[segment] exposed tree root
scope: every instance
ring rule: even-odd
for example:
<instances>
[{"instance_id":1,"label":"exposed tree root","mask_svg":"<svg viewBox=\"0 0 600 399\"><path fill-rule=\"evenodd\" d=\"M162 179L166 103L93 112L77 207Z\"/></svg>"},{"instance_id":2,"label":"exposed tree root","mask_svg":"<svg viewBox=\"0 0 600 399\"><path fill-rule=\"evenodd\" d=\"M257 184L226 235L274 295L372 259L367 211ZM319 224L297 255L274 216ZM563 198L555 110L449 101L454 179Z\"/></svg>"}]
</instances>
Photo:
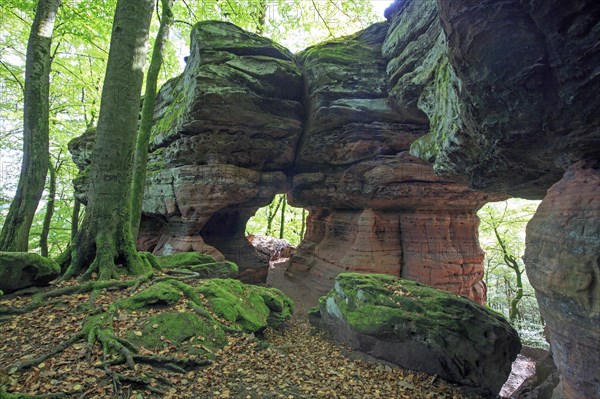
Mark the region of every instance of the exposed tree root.
<instances>
[{"instance_id":1,"label":"exposed tree root","mask_svg":"<svg viewBox=\"0 0 600 399\"><path fill-rule=\"evenodd\" d=\"M185 373L192 369L210 365L213 361L203 358L183 358L154 355L144 355L138 354L137 347L125 339L114 335L113 320L116 315L118 305L114 304L106 312L99 309L87 316L80 331L63 342L50 351L42 355L13 364L7 368L10 372L20 371L39 364L65 350L76 342L85 341L87 348L87 359L91 361L93 348L98 344L102 349L102 361L99 365L112 380L116 392L122 392L123 382L138 386L158 394L164 394L163 390L155 386L157 382L163 385L173 385L169 380L158 375L148 377L147 375L139 376L128 375L111 370L110 366L126 364L129 369L135 370L136 364L146 364L158 369L179 373ZM94 282L74 287L67 287L60 289L61 293L74 293L90 291L95 287L101 286L105 288L112 287L118 287L125 288L133 286L138 280L125 282ZM0 399L8 398L12 399L29 398L29 396L1 396L9 394L0 393ZM60 290L53 290L54 294ZM31 396L35 398L44 396ZM52 396L57 398L63 396Z\"/></svg>"},{"instance_id":2,"label":"exposed tree root","mask_svg":"<svg viewBox=\"0 0 600 399\"><path fill-rule=\"evenodd\" d=\"M46 394L38 395L32 395L16 393L15 394L11 393L5 393L0 387L0 399L55 399L64 398L67 394L61 393Z\"/></svg>"},{"instance_id":3,"label":"exposed tree root","mask_svg":"<svg viewBox=\"0 0 600 399\"><path fill-rule=\"evenodd\" d=\"M70 346L84 337L84 334L80 332L71 337L67 340L63 342L51 351L37 357L25 360L21 362L16 363L8 367L9 370L13 371L20 371L29 367L40 364L49 358L55 355L60 353Z\"/></svg>"},{"instance_id":4,"label":"exposed tree root","mask_svg":"<svg viewBox=\"0 0 600 399\"><path fill-rule=\"evenodd\" d=\"M117 289L121 289L135 286L137 280L119 281L111 280L113 281L92 281L85 283L72 286L64 287L49 291L34 295L31 301L26 305L22 307L0 307L0 315L16 315L28 313L40 307L55 304L63 301L48 301L48 299L64 295L77 294L104 290Z\"/></svg>"}]
</instances>

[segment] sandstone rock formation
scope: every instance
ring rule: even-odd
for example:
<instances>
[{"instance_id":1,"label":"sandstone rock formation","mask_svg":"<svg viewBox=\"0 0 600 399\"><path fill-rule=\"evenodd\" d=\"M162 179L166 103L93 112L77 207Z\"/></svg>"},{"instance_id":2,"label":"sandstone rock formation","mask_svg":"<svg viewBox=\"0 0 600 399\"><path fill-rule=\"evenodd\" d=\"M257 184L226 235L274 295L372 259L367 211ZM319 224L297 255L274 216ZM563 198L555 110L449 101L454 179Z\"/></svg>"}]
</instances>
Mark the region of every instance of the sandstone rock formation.
<instances>
[{"instance_id":1,"label":"sandstone rock formation","mask_svg":"<svg viewBox=\"0 0 600 399\"><path fill-rule=\"evenodd\" d=\"M526 265L539 297L562 378L563 394L578 398L600 396L598 376L591 375L586 365L597 366L599 297L598 292L598 182L600 151L600 103L594 94L600 91L600 22L600 3L592 0L569 2L532 0L482 1L397 0L387 11L388 21L347 37L314 46L294 56L276 44L223 22L203 22L192 32L192 50L184 73L166 84L159 93L139 246L160 255L188 251L208 252L221 261L224 255L238 263L243 280L265 280L268 259L255 251L244 236L245 223L255 210L271 201L275 193L287 192L289 203L311 210L306 235L288 268L294 281L320 294L331 288L333 276L345 270L385 272L421 281L483 302L485 295L481 251L478 246L476 209L486 202L508 195L539 199L555 184L529 229ZM88 153L90 140L81 141Z\"/></svg>"},{"instance_id":2,"label":"sandstone rock formation","mask_svg":"<svg viewBox=\"0 0 600 399\"><path fill-rule=\"evenodd\" d=\"M336 277L334 290L321 299L319 310L311 312L311 321L326 329L338 340L375 357L397 364L404 368L423 371L477 390L482 396L495 398L511 371L511 365L522 348L517 333L506 320L489 310L461 297L407 280L403 280L389 275L342 273Z\"/></svg>"},{"instance_id":3,"label":"sandstone rock formation","mask_svg":"<svg viewBox=\"0 0 600 399\"><path fill-rule=\"evenodd\" d=\"M572 398L600 397L600 377L595 370L600 369L600 296L598 292L600 240L599 215L600 103L594 95L600 88L600 47L600 3L591 0L575 2L510 0L501 2L487 0L476 4L465 0L442 2L414 1L396 1L388 11L391 27L388 39L393 37L391 55L414 53L422 57L407 57L408 62L391 61L388 65L394 98L399 100L399 107L406 102L404 93L421 89L413 84L433 58L439 58L431 82L425 85L417 105L430 119L430 132L413 143L411 153L433 162L435 171L445 176L463 175L473 187L529 198L543 198L552 185L529 227L525 260L526 270L536 291L542 315L548 324L549 338L563 382L556 395ZM437 44L430 47L439 23L442 34L437 39L444 53L438 57ZM394 76L401 76L395 85ZM418 67L412 68L416 58Z\"/></svg>"},{"instance_id":4,"label":"sandstone rock formation","mask_svg":"<svg viewBox=\"0 0 600 399\"><path fill-rule=\"evenodd\" d=\"M427 132L427 119L423 114L400 115L388 100L386 63L380 51L390 25L382 22L354 35L309 48L295 57L278 45L224 22L199 23L192 33L192 49L184 74L168 82L159 94L150 153L148 185L144 201L144 214L138 246L159 255L183 251L203 251L222 261L222 254L239 264L241 278L247 281L265 280L268 258L253 250L245 238L245 224L257 209L269 203L275 193L288 191L289 203L311 210L306 238L289 268L294 281L321 295L329 290L337 273L349 270L386 272L411 278L467 296L481 303L486 299L482 265L483 254L478 245L476 209L494 197L468 188L460 179L438 178L427 163L408 154L411 142Z\"/></svg>"},{"instance_id":5,"label":"sandstone rock formation","mask_svg":"<svg viewBox=\"0 0 600 399\"><path fill-rule=\"evenodd\" d=\"M458 179L443 179L434 174L431 166L407 153L411 143L427 131L427 119L421 112L410 110L399 113L388 99L387 61L382 52L389 26L383 22L351 36L311 47L297 55L305 77L307 95L308 119L299 147L292 182L291 204L310 209L305 238L293 257L289 272L293 280L322 295L329 290L336 275L345 271L382 272L413 279L466 296L481 303L485 301L485 287L483 283L483 253L478 246L476 209L494 197L470 189ZM413 95L411 102L419 99Z\"/></svg>"},{"instance_id":6,"label":"sandstone rock formation","mask_svg":"<svg viewBox=\"0 0 600 399\"><path fill-rule=\"evenodd\" d=\"M561 372L562 387L567 398L600 397L600 285L600 173L597 163L586 163L582 161L570 166L563 178L549 189L547 194L527 228L527 250L524 258L528 276L535 290L540 310L546 322L548 338L552 346L553 356Z\"/></svg>"},{"instance_id":7,"label":"sandstone rock formation","mask_svg":"<svg viewBox=\"0 0 600 399\"><path fill-rule=\"evenodd\" d=\"M247 281L265 281L269 259L258 254L245 238L245 224L258 208L269 203L275 194L285 191L286 177L283 172L292 166L295 146L300 136L304 110L301 104L301 74L289 51L265 38L246 32L229 23L207 22L196 26L192 32L191 53L183 74L164 85L158 96L149 159L149 178L143 205L145 219L142 224L140 239L145 246L159 255L185 251L207 252L220 261L225 256L240 265L240 277Z\"/></svg>"}]
</instances>

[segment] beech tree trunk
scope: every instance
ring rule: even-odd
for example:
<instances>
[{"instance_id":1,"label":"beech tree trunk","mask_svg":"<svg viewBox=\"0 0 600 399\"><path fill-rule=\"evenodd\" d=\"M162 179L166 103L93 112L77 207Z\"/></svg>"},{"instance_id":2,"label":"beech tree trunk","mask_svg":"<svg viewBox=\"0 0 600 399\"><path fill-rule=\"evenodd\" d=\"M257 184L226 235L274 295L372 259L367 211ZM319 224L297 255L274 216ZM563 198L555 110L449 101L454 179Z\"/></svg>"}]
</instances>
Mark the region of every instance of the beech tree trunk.
<instances>
[{"instance_id":1,"label":"beech tree trunk","mask_svg":"<svg viewBox=\"0 0 600 399\"><path fill-rule=\"evenodd\" d=\"M23 137L23 157L18 186L0 235L0 251L7 251L26 252L28 248L28 238L33 219L44 189L49 161L49 78L51 63L51 42L55 19L61 0L39 0L28 41L25 70Z\"/></svg>"},{"instance_id":2,"label":"beech tree trunk","mask_svg":"<svg viewBox=\"0 0 600 399\"><path fill-rule=\"evenodd\" d=\"M127 274L140 275L151 271L151 266L138 256L131 230L131 191L133 156L139 113L139 103L143 79L150 23L154 0L118 0L114 19L108 60L102 95L94 148L91 161L89 194L86 212L72 249L70 265L65 272L63 280L79 274L85 279L97 274L98 279L104 280L117 277L118 266Z\"/></svg>"},{"instance_id":3,"label":"beech tree trunk","mask_svg":"<svg viewBox=\"0 0 600 399\"><path fill-rule=\"evenodd\" d=\"M135 152L131 199L132 205L131 222L132 235L135 241L138 235L142 211L142 207L146 176L146 171L148 155L148 149L153 119L155 100L156 100L158 76L160 72L163 61L163 55L164 43L173 20L173 15L171 9L174 0L162 0L162 7L161 20L154 46L151 60L146 79L146 86L139 130L137 135L137 139Z\"/></svg>"}]
</instances>

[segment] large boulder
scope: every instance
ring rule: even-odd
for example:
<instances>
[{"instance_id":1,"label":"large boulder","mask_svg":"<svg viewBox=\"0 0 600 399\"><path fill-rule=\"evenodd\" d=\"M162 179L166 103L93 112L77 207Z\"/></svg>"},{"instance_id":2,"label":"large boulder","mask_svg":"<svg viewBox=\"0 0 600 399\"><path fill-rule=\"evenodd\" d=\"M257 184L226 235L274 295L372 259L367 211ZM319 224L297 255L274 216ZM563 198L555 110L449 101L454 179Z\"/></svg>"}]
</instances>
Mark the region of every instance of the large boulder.
<instances>
[{"instance_id":1,"label":"large boulder","mask_svg":"<svg viewBox=\"0 0 600 399\"><path fill-rule=\"evenodd\" d=\"M35 286L45 286L51 281L59 277L61 270L59 265L51 259L43 257L37 254L22 252L0 252L0 289L6 293L14 292L20 289Z\"/></svg>"},{"instance_id":2,"label":"large boulder","mask_svg":"<svg viewBox=\"0 0 600 399\"><path fill-rule=\"evenodd\" d=\"M511 365L522 347L516 331L501 316L486 308L459 296L411 281L387 275L344 273L336 277L334 290L320 300L319 309L312 312L311 321L327 330L332 336L355 349L406 368L438 375L446 380L466 386L487 397L496 397L511 371Z\"/></svg>"}]
</instances>

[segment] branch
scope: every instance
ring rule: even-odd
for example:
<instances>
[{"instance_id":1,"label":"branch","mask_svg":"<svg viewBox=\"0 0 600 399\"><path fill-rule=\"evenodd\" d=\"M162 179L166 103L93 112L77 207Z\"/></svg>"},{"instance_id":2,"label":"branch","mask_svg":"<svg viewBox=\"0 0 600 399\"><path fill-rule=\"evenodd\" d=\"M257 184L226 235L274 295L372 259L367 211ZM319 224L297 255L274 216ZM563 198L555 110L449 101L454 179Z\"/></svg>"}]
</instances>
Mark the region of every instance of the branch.
<instances>
[{"instance_id":1,"label":"branch","mask_svg":"<svg viewBox=\"0 0 600 399\"><path fill-rule=\"evenodd\" d=\"M332 31L327 22L323 17L320 12L314 0L311 0L311 2L313 6L319 17L327 29L329 33L330 36L334 36Z\"/></svg>"},{"instance_id":2,"label":"branch","mask_svg":"<svg viewBox=\"0 0 600 399\"><path fill-rule=\"evenodd\" d=\"M24 94L24 87L21 81L20 80L5 63L1 60L0 59L0 64L9 72L15 81L21 88L21 89Z\"/></svg>"}]
</instances>

